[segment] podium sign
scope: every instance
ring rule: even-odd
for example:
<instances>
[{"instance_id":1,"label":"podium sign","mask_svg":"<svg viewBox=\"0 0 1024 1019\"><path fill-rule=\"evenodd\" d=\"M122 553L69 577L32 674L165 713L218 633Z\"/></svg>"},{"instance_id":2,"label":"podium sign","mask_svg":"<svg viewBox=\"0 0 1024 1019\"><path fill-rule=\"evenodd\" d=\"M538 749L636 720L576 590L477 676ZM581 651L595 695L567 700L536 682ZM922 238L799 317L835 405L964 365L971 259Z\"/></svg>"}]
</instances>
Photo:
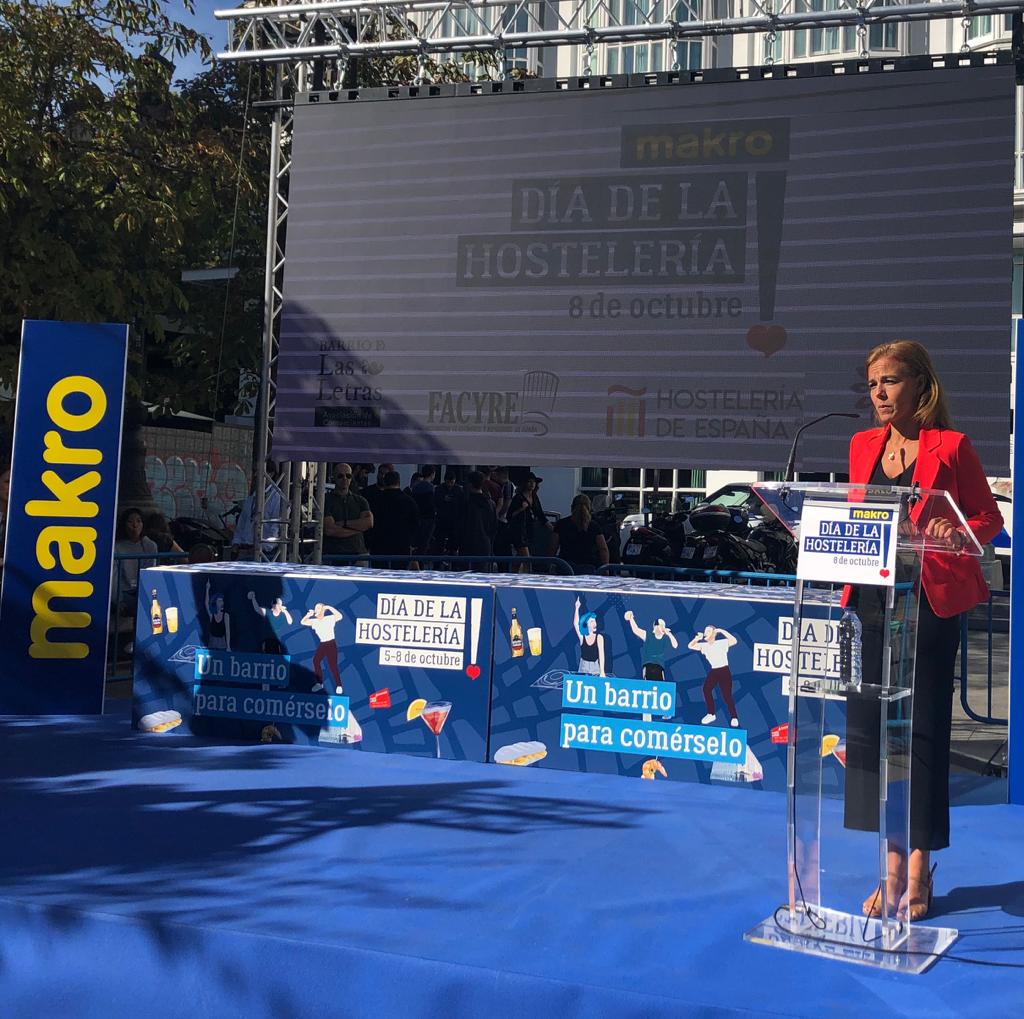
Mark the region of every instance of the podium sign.
<instances>
[{"instance_id":1,"label":"podium sign","mask_svg":"<svg viewBox=\"0 0 1024 1019\"><path fill-rule=\"evenodd\" d=\"M895 579L898 515L895 506L876 503L853 505L826 501L804 503L801 519L797 575L798 579L874 585L892 586Z\"/></svg>"},{"instance_id":2,"label":"podium sign","mask_svg":"<svg viewBox=\"0 0 1024 1019\"><path fill-rule=\"evenodd\" d=\"M959 510L944 492L889 486L765 483L754 486L767 506L801 542L794 606L787 739L787 893L785 903L744 935L748 941L904 972L923 973L957 938L957 930L913 924L888 897L887 877L891 858L909 859L913 697L921 566L924 554L981 553ZM831 621L840 637L840 680L824 679L802 667L806 628L800 624L805 606L821 602L822 588L853 584L843 605L833 604ZM843 801L830 800L823 788L823 759L832 755L847 769ZM932 535L948 533L948 527L931 527L939 519L957 524L967 550ZM844 731L835 730L835 713L825 709L837 696L846 702ZM871 916L862 915L862 902L876 894Z\"/></svg>"}]
</instances>

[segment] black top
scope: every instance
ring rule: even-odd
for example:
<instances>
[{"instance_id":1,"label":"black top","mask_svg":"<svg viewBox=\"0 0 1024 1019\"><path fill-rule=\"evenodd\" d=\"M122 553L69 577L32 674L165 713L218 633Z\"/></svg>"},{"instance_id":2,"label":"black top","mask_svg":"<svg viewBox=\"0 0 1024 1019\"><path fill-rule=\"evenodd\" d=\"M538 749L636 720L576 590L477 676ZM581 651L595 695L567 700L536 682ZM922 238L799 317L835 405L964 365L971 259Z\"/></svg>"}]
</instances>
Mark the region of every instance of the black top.
<instances>
[{"instance_id":1,"label":"black top","mask_svg":"<svg viewBox=\"0 0 1024 1019\"><path fill-rule=\"evenodd\" d=\"M371 552L378 555L409 555L416 539L420 518L416 504L412 497L398 488L378 489L373 505L374 525L367 535Z\"/></svg>"},{"instance_id":2,"label":"black top","mask_svg":"<svg viewBox=\"0 0 1024 1019\"><path fill-rule=\"evenodd\" d=\"M460 548L461 554L487 556L492 554L492 544L497 525L497 521L494 504L488 496L482 492L471 492L467 496Z\"/></svg>"},{"instance_id":3,"label":"black top","mask_svg":"<svg viewBox=\"0 0 1024 1019\"><path fill-rule=\"evenodd\" d=\"M886 475L883 468L882 459L880 458L869 481L870 485L887 485L897 487L911 487L913 475L916 465L916 459L898 476L891 478Z\"/></svg>"},{"instance_id":4,"label":"black top","mask_svg":"<svg viewBox=\"0 0 1024 1019\"><path fill-rule=\"evenodd\" d=\"M553 529L559 535L559 557L571 563L585 564L597 566L600 562L597 539L602 533L597 525L592 519L585 530L580 530L570 516L558 520Z\"/></svg>"},{"instance_id":5,"label":"black top","mask_svg":"<svg viewBox=\"0 0 1024 1019\"><path fill-rule=\"evenodd\" d=\"M434 493L434 502L437 519L443 523L456 526L461 525L465 510L466 496L465 492L459 485L449 486L443 484L436 486Z\"/></svg>"}]
</instances>

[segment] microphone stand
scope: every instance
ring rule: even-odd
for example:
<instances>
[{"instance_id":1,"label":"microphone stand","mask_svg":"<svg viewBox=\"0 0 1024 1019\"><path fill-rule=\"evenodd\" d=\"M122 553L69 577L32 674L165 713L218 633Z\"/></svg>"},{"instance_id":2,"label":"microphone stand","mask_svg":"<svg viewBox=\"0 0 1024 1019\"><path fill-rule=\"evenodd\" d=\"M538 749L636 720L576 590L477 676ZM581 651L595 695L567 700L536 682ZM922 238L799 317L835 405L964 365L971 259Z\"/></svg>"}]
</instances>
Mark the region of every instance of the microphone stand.
<instances>
[{"instance_id":1,"label":"microphone stand","mask_svg":"<svg viewBox=\"0 0 1024 1019\"><path fill-rule=\"evenodd\" d=\"M801 426L795 434L786 466L784 481L789 482L794 480L795 472L796 454L799 438L804 431L814 425L829 418L840 417L856 419L860 417L858 413L838 412L830 412L812 420Z\"/></svg>"}]
</instances>

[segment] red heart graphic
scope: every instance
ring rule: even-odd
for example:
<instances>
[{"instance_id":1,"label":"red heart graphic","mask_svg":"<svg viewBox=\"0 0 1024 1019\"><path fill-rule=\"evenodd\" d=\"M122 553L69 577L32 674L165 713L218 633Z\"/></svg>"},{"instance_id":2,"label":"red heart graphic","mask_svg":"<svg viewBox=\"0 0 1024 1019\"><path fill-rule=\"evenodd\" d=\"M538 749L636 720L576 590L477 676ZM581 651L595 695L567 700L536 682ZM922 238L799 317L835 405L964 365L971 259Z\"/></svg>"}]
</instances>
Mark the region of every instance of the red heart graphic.
<instances>
[{"instance_id":1,"label":"red heart graphic","mask_svg":"<svg viewBox=\"0 0 1024 1019\"><path fill-rule=\"evenodd\" d=\"M756 324L748 330L746 338L748 346L762 353L767 357L782 349L786 345L787 337L787 332L783 326L775 325Z\"/></svg>"},{"instance_id":2,"label":"red heart graphic","mask_svg":"<svg viewBox=\"0 0 1024 1019\"><path fill-rule=\"evenodd\" d=\"M473 664L466 667L465 671L471 680L475 680L481 675L481 668L477 665Z\"/></svg>"},{"instance_id":3,"label":"red heart graphic","mask_svg":"<svg viewBox=\"0 0 1024 1019\"><path fill-rule=\"evenodd\" d=\"M884 568L879 570L880 576L886 579L890 575L890 571Z\"/></svg>"}]
</instances>

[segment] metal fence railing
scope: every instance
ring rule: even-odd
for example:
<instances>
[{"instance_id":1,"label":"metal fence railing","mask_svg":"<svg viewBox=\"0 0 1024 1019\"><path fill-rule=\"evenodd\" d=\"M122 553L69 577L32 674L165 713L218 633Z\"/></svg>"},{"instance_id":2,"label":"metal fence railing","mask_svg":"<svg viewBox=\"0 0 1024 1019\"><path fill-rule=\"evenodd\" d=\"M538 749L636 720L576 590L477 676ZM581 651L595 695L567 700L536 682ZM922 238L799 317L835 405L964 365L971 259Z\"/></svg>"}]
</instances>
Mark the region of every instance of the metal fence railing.
<instances>
[{"instance_id":1,"label":"metal fence railing","mask_svg":"<svg viewBox=\"0 0 1024 1019\"><path fill-rule=\"evenodd\" d=\"M373 569L421 569L457 572L506 572L551 573L568 576L574 575L574 570L568 562L557 557L525 556L471 556L440 554L384 555L361 554L327 555L323 557L323 564L351 566Z\"/></svg>"},{"instance_id":2,"label":"metal fence railing","mask_svg":"<svg viewBox=\"0 0 1024 1019\"><path fill-rule=\"evenodd\" d=\"M990 725L1003 726L1008 724L1007 718L993 716L994 656L994 636L995 630L994 605L997 600L1009 599L1010 592L1005 590L992 590L986 605L981 608L987 623L985 628L987 644L986 710L984 714L974 711L969 702L969 613L961 614L960 675L960 699L961 707L967 717L977 722Z\"/></svg>"},{"instance_id":3,"label":"metal fence railing","mask_svg":"<svg viewBox=\"0 0 1024 1019\"><path fill-rule=\"evenodd\" d=\"M599 575L618 576L629 576L648 579L719 581L745 584L747 586L792 586L796 581L796 575L707 569L653 565L644 565L611 563L600 567L598 571Z\"/></svg>"}]
</instances>

